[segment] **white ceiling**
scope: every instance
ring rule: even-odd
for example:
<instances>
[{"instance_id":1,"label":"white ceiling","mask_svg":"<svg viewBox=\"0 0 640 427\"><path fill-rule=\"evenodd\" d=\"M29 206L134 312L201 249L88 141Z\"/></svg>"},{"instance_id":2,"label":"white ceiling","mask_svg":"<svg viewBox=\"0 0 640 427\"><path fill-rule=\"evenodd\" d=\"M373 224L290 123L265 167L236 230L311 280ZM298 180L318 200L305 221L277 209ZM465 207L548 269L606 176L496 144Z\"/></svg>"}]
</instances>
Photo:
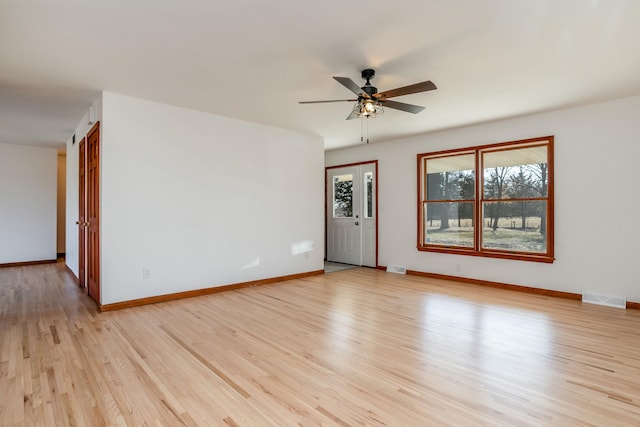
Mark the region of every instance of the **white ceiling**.
<instances>
[{"instance_id":1,"label":"white ceiling","mask_svg":"<svg viewBox=\"0 0 640 427\"><path fill-rule=\"evenodd\" d=\"M436 83L438 90L393 99L428 107L418 115L387 109L381 117L369 120L369 136L374 143L403 136L632 95L640 94L640 1L636 0L326 0L313 2L300 0L163 0L0 0L0 142L62 147L88 107L103 90L280 127L323 135L327 149L360 143L361 120L345 120L351 109L351 103L300 105L297 101L352 98L351 92L330 77L350 77L360 85L360 70L371 67L378 73L372 84L382 91L426 80Z\"/></svg>"}]
</instances>

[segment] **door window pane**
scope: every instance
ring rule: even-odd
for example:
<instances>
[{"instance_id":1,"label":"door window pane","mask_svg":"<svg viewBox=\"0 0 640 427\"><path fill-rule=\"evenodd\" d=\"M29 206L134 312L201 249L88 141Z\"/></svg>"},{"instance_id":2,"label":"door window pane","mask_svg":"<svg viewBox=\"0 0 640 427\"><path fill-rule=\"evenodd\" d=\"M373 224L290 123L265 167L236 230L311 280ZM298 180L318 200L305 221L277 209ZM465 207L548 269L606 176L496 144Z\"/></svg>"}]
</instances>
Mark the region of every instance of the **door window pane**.
<instances>
[{"instance_id":1,"label":"door window pane","mask_svg":"<svg viewBox=\"0 0 640 427\"><path fill-rule=\"evenodd\" d=\"M348 218L353 217L353 174L346 174L344 175L335 176L333 182L333 218Z\"/></svg>"},{"instance_id":2,"label":"door window pane","mask_svg":"<svg viewBox=\"0 0 640 427\"><path fill-rule=\"evenodd\" d=\"M365 201L364 205L365 209L365 213L364 217L368 219L373 218L374 215L373 210L373 200L374 196L373 191L373 172L366 172L364 175Z\"/></svg>"}]
</instances>

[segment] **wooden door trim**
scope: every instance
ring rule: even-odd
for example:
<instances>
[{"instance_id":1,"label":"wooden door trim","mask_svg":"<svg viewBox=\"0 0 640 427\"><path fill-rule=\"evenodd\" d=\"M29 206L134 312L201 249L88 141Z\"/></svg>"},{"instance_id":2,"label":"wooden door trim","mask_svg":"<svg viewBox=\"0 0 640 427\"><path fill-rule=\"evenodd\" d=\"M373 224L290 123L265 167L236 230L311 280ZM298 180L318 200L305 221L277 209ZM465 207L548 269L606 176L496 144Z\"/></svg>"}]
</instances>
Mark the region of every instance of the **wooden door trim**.
<instances>
[{"instance_id":1,"label":"wooden door trim","mask_svg":"<svg viewBox=\"0 0 640 427\"><path fill-rule=\"evenodd\" d=\"M83 137L79 143L78 148L78 220L76 223L78 227L78 285L82 288L86 288L86 230L85 226L86 218L87 185L86 187L87 169L87 138Z\"/></svg>"}]
</instances>

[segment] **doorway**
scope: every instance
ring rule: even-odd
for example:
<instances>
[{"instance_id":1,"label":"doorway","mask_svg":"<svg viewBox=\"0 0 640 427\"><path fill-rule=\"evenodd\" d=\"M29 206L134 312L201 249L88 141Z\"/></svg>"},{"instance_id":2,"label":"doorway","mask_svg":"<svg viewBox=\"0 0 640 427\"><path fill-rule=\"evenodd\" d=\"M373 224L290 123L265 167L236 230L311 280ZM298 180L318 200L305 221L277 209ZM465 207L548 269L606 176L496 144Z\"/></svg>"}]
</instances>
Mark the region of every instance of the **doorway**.
<instances>
[{"instance_id":1,"label":"doorway","mask_svg":"<svg viewBox=\"0 0 640 427\"><path fill-rule=\"evenodd\" d=\"M328 262L335 262L360 266L377 267L377 161L369 161L360 163L336 166L326 168L326 258Z\"/></svg>"},{"instance_id":2,"label":"doorway","mask_svg":"<svg viewBox=\"0 0 640 427\"><path fill-rule=\"evenodd\" d=\"M100 306L101 302L100 285L100 232L99 216L100 208L99 204L100 198L100 131L99 122L94 125L85 138L80 142L79 151L79 261L80 286L87 288L87 294Z\"/></svg>"}]
</instances>

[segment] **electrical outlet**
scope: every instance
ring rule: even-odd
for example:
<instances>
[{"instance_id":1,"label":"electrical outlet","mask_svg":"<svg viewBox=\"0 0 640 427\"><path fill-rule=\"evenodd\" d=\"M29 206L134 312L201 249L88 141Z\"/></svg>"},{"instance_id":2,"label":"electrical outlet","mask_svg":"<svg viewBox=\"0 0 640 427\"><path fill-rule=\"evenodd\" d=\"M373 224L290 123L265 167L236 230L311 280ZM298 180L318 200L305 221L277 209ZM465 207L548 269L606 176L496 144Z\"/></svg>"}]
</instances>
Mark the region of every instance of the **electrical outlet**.
<instances>
[{"instance_id":1,"label":"electrical outlet","mask_svg":"<svg viewBox=\"0 0 640 427\"><path fill-rule=\"evenodd\" d=\"M150 269L148 268L143 268L142 273L142 278L145 279L150 279Z\"/></svg>"}]
</instances>

